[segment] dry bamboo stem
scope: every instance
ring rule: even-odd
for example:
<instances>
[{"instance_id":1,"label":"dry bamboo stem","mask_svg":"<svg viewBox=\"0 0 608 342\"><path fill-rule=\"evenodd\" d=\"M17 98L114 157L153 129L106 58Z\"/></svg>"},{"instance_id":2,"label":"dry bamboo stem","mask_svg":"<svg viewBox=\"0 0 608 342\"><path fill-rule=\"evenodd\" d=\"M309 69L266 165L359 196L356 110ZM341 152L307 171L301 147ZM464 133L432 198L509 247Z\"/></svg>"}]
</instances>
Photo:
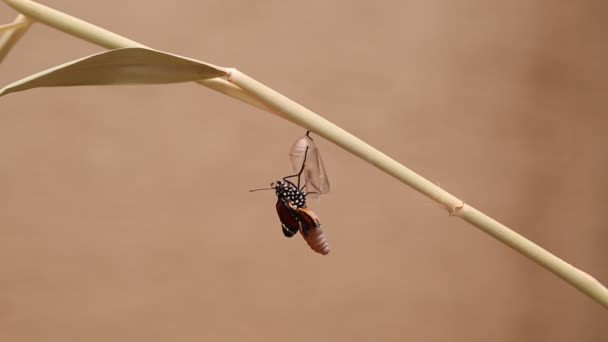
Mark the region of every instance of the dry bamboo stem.
<instances>
[{"instance_id":1,"label":"dry bamboo stem","mask_svg":"<svg viewBox=\"0 0 608 342\"><path fill-rule=\"evenodd\" d=\"M444 206L450 214L459 217L524 255L558 276L595 300L608 309L608 290L593 277L567 263L519 234L465 203L441 188L334 124L281 94L240 72L232 68L229 76L229 80L258 97L264 103L275 111L283 113L286 118L295 124L312 131L357 156Z\"/></svg>"}]
</instances>

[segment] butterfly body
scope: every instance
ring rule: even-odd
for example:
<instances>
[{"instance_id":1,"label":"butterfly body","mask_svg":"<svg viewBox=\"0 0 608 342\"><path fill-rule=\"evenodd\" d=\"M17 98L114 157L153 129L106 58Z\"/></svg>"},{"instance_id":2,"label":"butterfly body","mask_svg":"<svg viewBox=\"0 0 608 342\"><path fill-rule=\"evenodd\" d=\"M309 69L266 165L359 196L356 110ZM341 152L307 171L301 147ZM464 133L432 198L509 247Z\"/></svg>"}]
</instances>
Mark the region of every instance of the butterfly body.
<instances>
[{"instance_id":1,"label":"butterfly body","mask_svg":"<svg viewBox=\"0 0 608 342\"><path fill-rule=\"evenodd\" d=\"M278 181L272 185L277 196L276 210L281 222L283 234L287 237L291 237L297 233L300 229L300 223L301 219L298 214L298 210L306 207L306 193L297 188L295 185L287 181Z\"/></svg>"}]
</instances>

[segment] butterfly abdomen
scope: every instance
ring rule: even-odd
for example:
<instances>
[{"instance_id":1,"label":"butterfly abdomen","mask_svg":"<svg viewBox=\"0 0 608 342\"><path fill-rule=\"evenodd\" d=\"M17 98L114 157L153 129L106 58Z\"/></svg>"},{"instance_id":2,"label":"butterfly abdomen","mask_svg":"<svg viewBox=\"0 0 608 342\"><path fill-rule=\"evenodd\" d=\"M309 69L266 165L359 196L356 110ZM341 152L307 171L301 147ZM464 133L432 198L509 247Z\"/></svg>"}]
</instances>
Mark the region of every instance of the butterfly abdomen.
<instances>
[{"instance_id":1,"label":"butterfly abdomen","mask_svg":"<svg viewBox=\"0 0 608 342\"><path fill-rule=\"evenodd\" d=\"M297 216L300 222L300 230L303 237L312 250L320 254L325 255L329 254L329 246L321 227L320 221L316 215L312 211L305 208L299 208L297 211Z\"/></svg>"},{"instance_id":2,"label":"butterfly abdomen","mask_svg":"<svg viewBox=\"0 0 608 342\"><path fill-rule=\"evenodd\" d=\"M307 243L311 249L320 254L325 255L329 253L330 249L324 234L320 227L311 230L304 238Z\"/></svg>"}]
</instances>

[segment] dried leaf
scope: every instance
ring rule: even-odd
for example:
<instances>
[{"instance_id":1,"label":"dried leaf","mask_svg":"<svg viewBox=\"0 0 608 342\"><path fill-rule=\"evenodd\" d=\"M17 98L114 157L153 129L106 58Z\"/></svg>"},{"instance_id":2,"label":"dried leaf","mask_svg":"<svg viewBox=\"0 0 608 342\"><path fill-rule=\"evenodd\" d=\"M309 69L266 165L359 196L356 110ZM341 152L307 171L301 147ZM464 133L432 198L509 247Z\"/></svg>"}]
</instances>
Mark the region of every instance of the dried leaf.
<instances>
[{"instance_id":1,"label":"dried leaf","mask_svg":"<svg viewBox=\"0 0 608 342\"><path fill-rule=\"evenodd\" d=\"M225 76L226 74L223 68L191 59L151 49L136 47L138 48L124 48L111 50L86 57L54 67L30 76L8 85L0 90L0 96L10 93L38 87L48 87L94 85L156 84L180 83Z\"/></svg>"}]
</instances>

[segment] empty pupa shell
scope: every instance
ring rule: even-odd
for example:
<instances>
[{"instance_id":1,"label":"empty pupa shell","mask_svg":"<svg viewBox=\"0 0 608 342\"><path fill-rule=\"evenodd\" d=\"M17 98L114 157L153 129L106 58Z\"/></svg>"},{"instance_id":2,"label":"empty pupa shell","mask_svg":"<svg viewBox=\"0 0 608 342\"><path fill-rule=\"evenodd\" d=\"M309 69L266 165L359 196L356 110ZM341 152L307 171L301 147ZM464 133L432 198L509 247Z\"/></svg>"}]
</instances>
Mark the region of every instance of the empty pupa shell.
<instances>
[{"instance_id":1,"label":"empty pupa shell","mask_svg":"<svg viewBox=\"0 0 608 342\"><path fill-rule=\"evenodd\" d=\"M305 135L300 138L293 144L289 153L294 172L299 172L306 154L306 160L303 172L305 187L307 193L307 197L316 198L321 194L327 194L330 190L330 186L323 162L319 150L314 142L309 136L309 131Z\"/></svg>"}]
</instances>

